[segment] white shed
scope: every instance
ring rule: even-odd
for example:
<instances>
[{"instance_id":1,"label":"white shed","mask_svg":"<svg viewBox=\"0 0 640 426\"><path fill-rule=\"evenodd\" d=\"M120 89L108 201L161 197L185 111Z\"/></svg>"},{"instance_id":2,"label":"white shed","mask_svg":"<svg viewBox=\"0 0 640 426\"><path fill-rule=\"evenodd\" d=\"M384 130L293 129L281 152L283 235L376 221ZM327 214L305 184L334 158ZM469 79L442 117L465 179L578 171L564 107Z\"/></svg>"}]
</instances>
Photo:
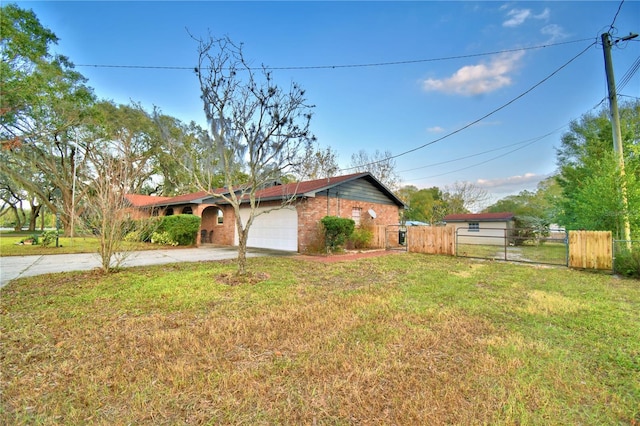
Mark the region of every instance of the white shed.
<instances>
[{"instance_id":1,"label":"white shed","mask_svg":"<svg viewBox=\"0 0 640 426\"><path fill-rule=\"evenodd\" d=\"M509 212L503 212L501 213L456 214L447 215L443 219L445 223L454 225L456 230L457 242L463 244L476 244L505 245L507 233L506 230L514 229L515 218L514 214Z\"/></svg>"}]
</instances>

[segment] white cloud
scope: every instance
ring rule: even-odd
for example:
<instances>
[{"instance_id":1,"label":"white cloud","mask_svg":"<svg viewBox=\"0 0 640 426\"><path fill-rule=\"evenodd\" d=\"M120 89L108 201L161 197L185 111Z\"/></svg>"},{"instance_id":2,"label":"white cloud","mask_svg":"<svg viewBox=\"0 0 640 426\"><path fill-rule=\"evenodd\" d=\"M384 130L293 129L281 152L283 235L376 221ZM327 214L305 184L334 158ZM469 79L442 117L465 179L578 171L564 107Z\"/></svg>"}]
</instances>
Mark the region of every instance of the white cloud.
<instances>
[{"instance_id":1,"label":"white cloud","mask_svg":"<svg viewBox=\"0 0 640 426\"><path fill-rule=\"evenodd\" d=\"M522 25L526 20L530 18L540 20L548 20L550 16L550 11L547 7L540 14L534 15L531 9L512 9L507 12L508 19L504 21L502 25L505 27L516 27Z\"/></svg>"},{"instance_id":2,"label":"white cloud","mask_svg":"<svg viewBox=\"0 0 640 426\"><path fill-rule=\"evenodd\" d=\"M533 16L533 18L543 20L548 20L550 16L550 12L549 8L545 8L540 14Z\"/></svg>"},{"instance_id":3,"label":"white cloud","mask_svg":"<svg viewBox=\"0 0 640 426\"><path fill-rule=\"evenodd\" d=\"M423 81L422 85L425 91L436 91L470 96L471 95L478 95L495 91L512 83L511 77L507 75L516 69L520 60L524 55L524 51L518 51L501 54L495 57L491 62L465 66L456 71L451 77L443 79L434 79L430 78Z\"/></svg>"},{"instance_id":4,"label":"white cloud","mask_svg":"<svg viewBox=\"0 0 640 426\"><path fill-rule=\"evenodd\" d=\"M476 183L485 189L500 193L504 192L519 191L527 188L536 186L541 181L547 178L549 175L541 175L533 173L526 173L523 175L516 175L503 178L489 179L478 179Z\"/></svg>"},{"instance_id":5,"label":"white cloud","mask_svg":"<svg viewBox=\"0 0 640 426\"><path fill-rule=\"evenodd\" d=\"M439 126L433 126L435 127L428 128L427 131L433 133L440 133L444 132L445 129Z\"/></svg>"},{"instance_id":6,"label":"white cloud","mask_svg":"<svg viewBox=\"0 0 640 426\"><path fill-rule=\"evenodd\" d=\"M549 24L544 27L540 30L541 34L549 36L547 43L555 42L555 41L567 38L567 34L564 31L562 27L556 24Z\"/></svg>"},{"instance_id":7,"label":"white cloud","mask_svg":"<svg viewBox=\"0 0 640 426\"><path fill-rule=\"evenodd\" d=\"M521 25L531 14L531 9L514 9L507 12L507 16L511 18L503 22L503 26L508 27L515 27Z\"/></svg>"}]
</instances>

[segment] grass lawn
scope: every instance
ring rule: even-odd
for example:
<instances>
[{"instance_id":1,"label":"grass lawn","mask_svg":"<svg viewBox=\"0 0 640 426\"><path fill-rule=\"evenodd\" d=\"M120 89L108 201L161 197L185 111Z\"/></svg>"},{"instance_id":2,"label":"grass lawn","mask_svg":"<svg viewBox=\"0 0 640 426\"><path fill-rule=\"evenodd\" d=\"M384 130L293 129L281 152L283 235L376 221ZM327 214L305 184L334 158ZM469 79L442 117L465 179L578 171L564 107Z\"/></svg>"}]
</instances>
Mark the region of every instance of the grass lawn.
<instances>
[{"instance_id":1,"label":"grass lawn","mask_svg":"<svg viewBox=\"0 0 640 426\"><path fill-rule=\"evenodd\" d=\"M0 424L15 424L351 424L524 424L640 424L640 282L597 273L449 257L405 253L346 262L324 263L294 257L249 258L249 269L265 278L260 283L231 286L222 283L235 268L232 262L193 263L129 269L107 276L92 272L61 274L17 280L1 291L0 304Z\"/></svg>"},{"instance_id":2,"label":"grass lawn","mask_svg":"<svg viewBox=\"0 0 640 426\"><path fill-rule=\"evenodd\" d=\"M567 265L567 245L553 242L539 245L531 245L509 246L506 249L507 253L505 258L505 246L486 244L458 244L457 249L458 256L515 261L520 261L534 263L539 263L557 265Z\"/></svg>"},{"instance_id":3,"label":"grass lawn","mask_svg":"<svg viewBox=\"0 0 640 426\"><path fill-rule=\"evenodd\" d=\"M55 243L51 246L45 247L40 244L36 245L19 245L20 241L34 234L24 232L19 234L15 233L0 233L0 256L18 256L33 255L56 254L89 253L97 253L99 249L99 238L92 236L77 236L72 239L68 237L59 237L59 246L55 248ZM172 248L170 247L157 244L134 242L123 242L123 248L127 250L150 250Z\"/></svg>"}]
</instances>

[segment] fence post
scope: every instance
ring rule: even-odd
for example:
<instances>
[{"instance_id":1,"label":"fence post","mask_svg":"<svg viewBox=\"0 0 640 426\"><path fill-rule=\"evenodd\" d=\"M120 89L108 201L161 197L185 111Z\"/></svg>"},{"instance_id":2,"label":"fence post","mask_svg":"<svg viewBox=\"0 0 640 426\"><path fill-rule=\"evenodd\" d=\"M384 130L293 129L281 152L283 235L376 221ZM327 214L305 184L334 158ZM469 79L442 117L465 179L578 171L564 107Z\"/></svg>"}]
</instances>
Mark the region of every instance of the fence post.
<instances>
[{"instance_id":1,"label":"fence post","mask_svg":"<svg viewBox=\"0 0 640 426\"><path fill-rule=\"evenodd\" d=\"M507 261L508 259L508 228L505 228L504 231L504 238L503 242L504 248L504 260Z\"/></svg>"}]
</instances>

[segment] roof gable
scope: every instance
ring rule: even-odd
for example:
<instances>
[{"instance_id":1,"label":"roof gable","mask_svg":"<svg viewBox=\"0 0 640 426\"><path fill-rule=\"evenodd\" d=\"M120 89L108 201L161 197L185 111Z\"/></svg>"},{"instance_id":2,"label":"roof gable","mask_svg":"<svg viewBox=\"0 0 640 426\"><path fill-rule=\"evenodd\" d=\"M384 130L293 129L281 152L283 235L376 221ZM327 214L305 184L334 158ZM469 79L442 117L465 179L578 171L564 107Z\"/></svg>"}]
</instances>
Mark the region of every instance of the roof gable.
<instances>
[{"instance_id":1,"label":"roof gable","mask_svg":"<svg viewBox=\"0 0 640 426\"><path fill-rule=\"evenodd\" d=\"M283 185L279 185L263 189L256 192L256 198L265 201L279 199L286 197L314 197L320 193L330 190L342 185L362 179L366 180L395 204L401 207L405 207L405 204L391 191L368 172L346 175L300 182L291 183Z\"/></svg>"}]
</instances>

